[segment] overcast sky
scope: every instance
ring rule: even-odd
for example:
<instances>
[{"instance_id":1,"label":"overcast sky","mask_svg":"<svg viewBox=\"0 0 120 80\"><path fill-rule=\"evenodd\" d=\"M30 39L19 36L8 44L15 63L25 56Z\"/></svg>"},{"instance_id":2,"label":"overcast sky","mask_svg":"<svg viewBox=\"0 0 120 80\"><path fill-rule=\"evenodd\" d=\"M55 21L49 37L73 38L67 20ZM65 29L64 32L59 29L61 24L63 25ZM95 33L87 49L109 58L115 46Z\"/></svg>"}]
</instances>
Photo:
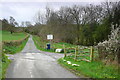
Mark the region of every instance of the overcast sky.
<instances>
[{"instance_id":1,"label":"overcast sky","mask_svg":"<svg viewBox=\"0 0 120 80\"><path fill-rule=\"evenodd\" d=\"M38 11L42 11L40 12L44 14L45 12L45 7L48 6L55 10L60 10L58 9L62 6L71 6L75 4L80 5L84 5L92 3L95 4L100 4L98 3L102 2L106 0L0 0L0 19L7 18L5 19L9 19L10 16L14 17L18 23L21 23L23 21L29 21L33 23L33 18Z\"/></svg>"}]
</instances>

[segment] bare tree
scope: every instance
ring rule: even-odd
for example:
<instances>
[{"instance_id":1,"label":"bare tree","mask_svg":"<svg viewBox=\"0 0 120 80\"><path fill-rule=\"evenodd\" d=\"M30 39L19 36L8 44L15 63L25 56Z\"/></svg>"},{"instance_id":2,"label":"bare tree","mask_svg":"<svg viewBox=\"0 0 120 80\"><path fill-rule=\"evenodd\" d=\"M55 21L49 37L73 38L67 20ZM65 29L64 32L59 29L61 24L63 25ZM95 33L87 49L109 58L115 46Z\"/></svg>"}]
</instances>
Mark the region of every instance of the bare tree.
<instances>
[{"instance_id":1,"label":"bare tree","mask_svg":"<svg viewBox=\"0 0 120 80\"><path fill-rule=\"evenodd\" d=\"M14 22L15 27L19 27L19 24L16 22Z\"/></svg>"},{"instance_id":2,"label":"bare tree","mask_svg":"<svg viewBox=\"0 0 120 80\"><path fill-rule=\"evenodd\" d=\"M74 24L76 24L77 28L77 32L76 30L77 36L77 43L79 43L80 39L79 33L80 29L80 25L82 21L82 19L83 7L82 7L75 5L71 8L70 7L70 12L72 15L74 20Z\"/></svg>"},{"instance_id":3,"label":"bare tree","mask_svg":"<svg viewBox=\"0 0 120 80\"><path fill-rule=\"evenodd\" d=\"M25 22L21 22L21 27L25 27Z\"/></svg>"},{"instance_id":4,"label":"bare tree","mask_svg":"<svg viewBox=\"0 0 120 80\"><path fill-rule=\"evenodd\" d=\"M47 23L46 21L47 25L49 23L49 19L51 15L52 11L53 13L52 9L50 9L47 5L46 8L46 17Z\"/></svg>"},{"instance_id":5,"label":"bare tree","mask_svg":"<svg viewBox=\"0 0 120 80\"><path fill-rule=\"evenodd\" d=\"M35 18L35 23L39 25L41 24L45 24L46 22L45 15L43 14L39 11L36 13L34 20Z\"/></svg>"},{"instance_id":6,"label":"bare tree","mask_svg":"<svg viewBox=\"0 0 120 80\"><path fill-rule=\"evenodd\" d=\"M11 15L9 21L10 25L9 30L11 33L12 34L14 32L15 28L15 20Z\"/></svg>"},{"instance_id":7,"label":"bare tree","mask_svg":"<svg viewBox=\"0 0 120 80\"><path fill-rule=\"evenodd\" d=\"M12 26L14 26L15 19L11 16L10 17L9 21Z\"/></svg>"},{"instance_id":8,"label":"bare tree","mask_svg":"<svg viewBox=\"0 0 120 80\"><path fill-rule=\"evenodd\" d=\"M32 25L30 21L26 21L25 24L26 27L31 27Z\"/></svg>"}]
</instances>

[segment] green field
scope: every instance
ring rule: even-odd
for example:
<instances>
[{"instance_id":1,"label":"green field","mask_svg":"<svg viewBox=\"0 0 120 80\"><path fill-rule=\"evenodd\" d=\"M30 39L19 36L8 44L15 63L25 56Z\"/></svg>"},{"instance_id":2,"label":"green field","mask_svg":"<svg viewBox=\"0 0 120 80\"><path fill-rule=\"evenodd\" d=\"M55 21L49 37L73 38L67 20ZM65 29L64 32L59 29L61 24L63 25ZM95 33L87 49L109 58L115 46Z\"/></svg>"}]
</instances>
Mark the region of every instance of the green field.
<instances>
[{"instance_id":1,"label":"green field","mask_svg":"<svg viewBox=\"0 0 120 80\"><path fill-rule=\"evenodd\" d=\"M0 31L0 39L1 37L3 41L18 40L22 39L27 35L24 33L15 33L11 34L10 32L6 31Z\"/></svg>"}]
</instances>

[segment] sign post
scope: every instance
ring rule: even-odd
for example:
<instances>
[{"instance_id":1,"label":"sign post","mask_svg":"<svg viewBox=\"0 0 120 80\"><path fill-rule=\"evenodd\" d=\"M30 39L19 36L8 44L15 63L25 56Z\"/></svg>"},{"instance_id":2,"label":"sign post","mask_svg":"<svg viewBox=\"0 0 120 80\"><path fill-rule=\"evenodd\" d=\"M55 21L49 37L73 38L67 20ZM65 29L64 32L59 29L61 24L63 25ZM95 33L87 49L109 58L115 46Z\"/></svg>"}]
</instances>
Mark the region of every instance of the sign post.
<instances>
[{"instance_id":1,"label":"sign post","mask_svg":"<svg viewBox=\"0 0 120 80\"><path fill-rule=\"evenodd\" d=\"M47 38L48 40L52 40L53 39L53 35L51 34L46 36L48 37Z\"/></svg>"},{"instance_id":2,"label":"sign post","mask_svg":"<svg viewBox=\"0 0 120 80\"><path fill-rule=\"evenodd\" d=\"M50 35L47 35L47 39L50 40L50 44L52 44L53 35L52 34L48 34Z\"/></svg>"}]
</instances>

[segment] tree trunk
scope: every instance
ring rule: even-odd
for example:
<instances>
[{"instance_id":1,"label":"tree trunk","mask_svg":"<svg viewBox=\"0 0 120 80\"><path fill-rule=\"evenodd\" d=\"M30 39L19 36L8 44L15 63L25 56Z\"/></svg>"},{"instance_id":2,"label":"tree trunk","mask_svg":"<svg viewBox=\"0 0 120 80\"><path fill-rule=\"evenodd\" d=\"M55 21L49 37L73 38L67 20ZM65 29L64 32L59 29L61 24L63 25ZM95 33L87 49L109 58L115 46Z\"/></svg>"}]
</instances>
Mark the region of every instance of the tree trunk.
<instances>
[{"instance_id":1,"label":"tree trunk","mask_svg":"<svg viewBox=\"0 0 120 80\"><path fill-rule=\"evenodd\" d=\"M79 42L80 39L79 34L80 28L79 27L79 23L77 23L77 41L78 39L77 44L81 44L79 43L80 41Z\"/></svg>"}]
</instances>

